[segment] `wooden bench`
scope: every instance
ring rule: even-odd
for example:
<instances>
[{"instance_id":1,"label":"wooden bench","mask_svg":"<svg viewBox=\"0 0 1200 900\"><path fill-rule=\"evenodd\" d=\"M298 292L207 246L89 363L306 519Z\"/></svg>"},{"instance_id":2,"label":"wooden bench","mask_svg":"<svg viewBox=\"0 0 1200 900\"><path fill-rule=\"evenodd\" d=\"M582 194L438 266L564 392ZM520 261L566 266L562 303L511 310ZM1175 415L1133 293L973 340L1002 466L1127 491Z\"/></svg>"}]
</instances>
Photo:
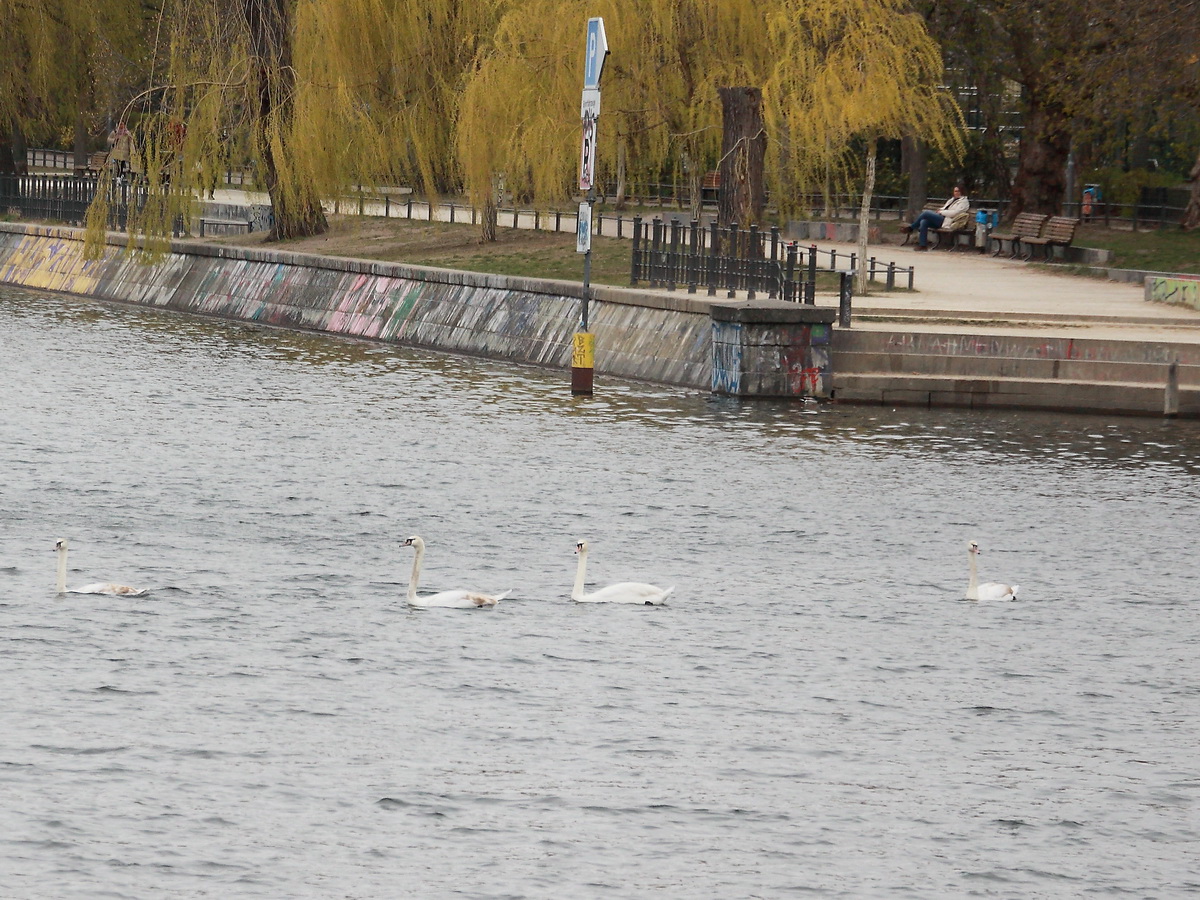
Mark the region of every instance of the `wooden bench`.
<instances>
[{"instance_id":1,"label":"wooden bench","mask_svg":"<svg viewBox=\"0 0 1200 900\"><path fill-rule=\"evenodd\" d=\"M201 217L198 222L200 238L209 235L218 235L243 232L250 233L253 229L252 223L245 220L220 219L207 217Z\"/></svg>"},{"instance_id":2,"label":"wooden bench","mask_svg":"<svg viewBox=\"0 0 1200 900\"><path fill-rule=\"evenodd\" d=\"M1067 247L1071 244L1081 220L1079 218L1054 216L1049 218L1043 227L1038 237L1021 238L1021 244L1028 248L1024 257L1027 261L1033 255L1033 247L1042 246L1045 259L1049 260L1052 256L1052 247L1057 246Z\"/></svg>"},{"instance_id":3,"label":"wooden bench","mask_svg":"<svg viewBox=\"0 0 1200 900\"><path fill-rule=\"evenodd\" d=\"M1013 258L1017 255L1020 243L1028 239L1038 237L1049 217L1044 214L1030 213L1024 212L1017 215L1012 224L1010 231L1005 233L993 232L988 239L996 242L996 247L992 252L992 256L998 256L1002 250L1004 242L1009 242L1012 246L1008 257Z\"/></svg>"},{"instance_id":4,"label":"wooden bench","mask_svg":"<svg viewBox=\"0 0 1200 900\"><path fill-rule=\"evenodd\" d=\"M969 212L959 214L956 218L962 220L956 227L954 219L946 219L938 229L929 229L929 233L933 234L936 240L935 249L941 249L944 240L948 241L949 249L955 249L959 243L958 239L960 235L974 236L974 229ZM905 224L902 229L906 234L900 246L906 246L917 229L910 229ZM942 204L927 203L923 211L940 212Z\"/></svg>"},{"instance_id":5,"label":"wooden bench","mask_svg":"<svg viewBox=\"0 0 1200 900\"><path fill-rule=\"evenodd\" d=\"M101 172L107 164L109 153L102 151L90 153L88 159L86 172L97 174Z\"/></svg>"},{"instance_id":6,"label":"wooden bench","mask_svg":"<svg viewBox=\"0 0 1200 900\"><path fill-rule=\"evenodd\" d=\"M975 229L971 215L968 211L958 215L953 219L947 219L942 226L934 230L937 240L936 249L941 249L944 242L948 244L947 250L954 250L961 247L968 249L973 246ZM968 238L968 242L964 244L958 239L964 236Z\"/></svg>"},{"instance_id":7,"label":"wooden bench","mask_svg":"<svg viewBox=\"0 0 1200 900\"><path fill-rule=\"evenodd\" d=\"M721 180L719 170L712 170L704 174L701 181L701 198L716 200L719 194L720 184Z\"/></svg>"}]
</instances>

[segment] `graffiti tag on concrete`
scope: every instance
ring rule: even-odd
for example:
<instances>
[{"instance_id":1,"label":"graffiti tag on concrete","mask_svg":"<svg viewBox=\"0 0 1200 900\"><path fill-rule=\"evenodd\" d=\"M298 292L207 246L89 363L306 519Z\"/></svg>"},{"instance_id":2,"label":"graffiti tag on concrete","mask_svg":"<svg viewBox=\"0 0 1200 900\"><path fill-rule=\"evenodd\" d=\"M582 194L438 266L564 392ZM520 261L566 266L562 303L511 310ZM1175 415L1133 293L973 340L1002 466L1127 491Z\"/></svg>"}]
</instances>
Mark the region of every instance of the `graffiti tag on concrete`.
<instances>
[{"instance_id":1,"label":"graffiti tag on concrete","mask_svg":"<svg viewBox=\"0 0 1200 900\"><path fill-rule=\"evenodd\" d=\"M1146 299L1150 301L1184 306L1194 309L1200 310L1200 276L1177 276L1167 277L1149 276L1145 281Z\"/></svg>"}]
</instances>

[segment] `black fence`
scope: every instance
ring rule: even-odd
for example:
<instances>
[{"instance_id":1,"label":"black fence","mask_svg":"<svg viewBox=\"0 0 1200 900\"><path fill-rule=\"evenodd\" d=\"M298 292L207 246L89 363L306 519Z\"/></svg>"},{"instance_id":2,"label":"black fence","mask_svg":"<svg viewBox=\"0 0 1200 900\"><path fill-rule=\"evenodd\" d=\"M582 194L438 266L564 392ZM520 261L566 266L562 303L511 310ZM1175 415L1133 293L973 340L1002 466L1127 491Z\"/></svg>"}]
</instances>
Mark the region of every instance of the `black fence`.
<instances>
[{"instance_id":1,"label":"black fence","mask_svg":"<svg viewBox=\"0 0 1200 900\"><path fill-rule=\"evenodd\" d=\"M731 298L743 291L750 300L761 294L791 302L814 303L818 274L837 274L845 285L845 275L859 270L858 254L840 254L835 250L819 250L817 246L801 247L796 241L782 241L778 226L762 233L755 224L744 230L734 224L722 230L714 221L704 228L696 219L687 224L676 218L667 223L657 217L648 223L634 216L630 282L633 287L645 282L649 287L673 290L684 284L690 294L704 287L710 297L722 290ZM896 289L900 278L906 279L909 291L913 289L914 269L871 259L865 261L869 281L883 280L886 290ZM828 258L828 265L820 265L824 258Z\"/></svg>"},{"instance_id":2,"label":"black fence","mask_svg":"<svg viewBox=\"0 0 1200 900\"><path fill-rule=\"evenodd\" d=\"M1085 223L1104 224L1107 228L1114 225L1129 226L1135 231L1143 229L1156 229L1180 224L1183 220L1190 201L1190 190L1186 188L1154 187L1141 187L1136 203L1118 203L1095 197L1087 198L1080 202L1068 202L1063 204L1063 215L1080 218Z\"/></svg>"},{"instance_id":3,"label":"black fence","mask_svg":"<svg viewBox=\"0 0 1200 900\"><path fill-rule=\"evenodd\" d=\"M0 214L15 214L21 219L50 221L78 225L84 225L88 209L96 196L100 182L96 177L67 176L36 174L32 175L0 175ZM123 183L109 182L107 229L112 230L126 230L130 209L142 209L147 201L144 187Z\"/></svg>"}]
</instances>

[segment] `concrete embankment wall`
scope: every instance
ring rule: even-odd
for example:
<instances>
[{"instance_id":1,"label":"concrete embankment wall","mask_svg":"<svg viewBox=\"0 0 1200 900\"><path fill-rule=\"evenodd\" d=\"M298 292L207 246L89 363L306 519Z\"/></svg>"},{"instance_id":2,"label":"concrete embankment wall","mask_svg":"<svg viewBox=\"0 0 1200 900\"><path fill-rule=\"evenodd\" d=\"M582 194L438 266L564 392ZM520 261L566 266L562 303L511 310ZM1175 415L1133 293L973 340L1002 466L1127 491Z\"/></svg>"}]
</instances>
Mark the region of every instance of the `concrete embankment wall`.
<instances>
[{"instance_id":1,"label":"concrete embankment wall","mask_svg":"<svg viewBox=\"0 0 1200 900\"><path fill-rule=\"evenodd\" d=\"M126 238L111 236L102 259L84 259L82 232L77 229L0 223L0 282L291 328L299 328L566 369L571 365L572 335L579 327L582 287L572 283L461 272L370 261L335 259L293 253L180 242L160 261L151 266L122 251ZM599 287L594 290L589 324L597 337L596 372L602 374L710 390L712 383L712 322L709 303L683 297L644 297L636 291Z\"/></svg>"}]
</instances>

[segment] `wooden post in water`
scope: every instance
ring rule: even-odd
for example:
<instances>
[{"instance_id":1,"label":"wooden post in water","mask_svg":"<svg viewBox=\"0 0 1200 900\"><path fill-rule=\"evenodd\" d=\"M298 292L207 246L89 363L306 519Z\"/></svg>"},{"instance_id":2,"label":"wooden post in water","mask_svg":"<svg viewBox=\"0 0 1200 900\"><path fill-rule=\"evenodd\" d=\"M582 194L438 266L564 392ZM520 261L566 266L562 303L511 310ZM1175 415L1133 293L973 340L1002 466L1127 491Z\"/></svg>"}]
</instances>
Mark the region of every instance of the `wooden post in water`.
<instances>
[{"instance_id":1,"label":"wooden post in water","mask_svg":"<svg viewBox=\"0 0 1200 900\"><path fill-rule=\"evenodd\" d=\"M1178 361L1174 360L1168 367L1167 378L1164 394L1164 408L1163 413L1164 417L1172 418L1178 416L1179 408L1179 394Z\"/></svg>"}]
</instances>

